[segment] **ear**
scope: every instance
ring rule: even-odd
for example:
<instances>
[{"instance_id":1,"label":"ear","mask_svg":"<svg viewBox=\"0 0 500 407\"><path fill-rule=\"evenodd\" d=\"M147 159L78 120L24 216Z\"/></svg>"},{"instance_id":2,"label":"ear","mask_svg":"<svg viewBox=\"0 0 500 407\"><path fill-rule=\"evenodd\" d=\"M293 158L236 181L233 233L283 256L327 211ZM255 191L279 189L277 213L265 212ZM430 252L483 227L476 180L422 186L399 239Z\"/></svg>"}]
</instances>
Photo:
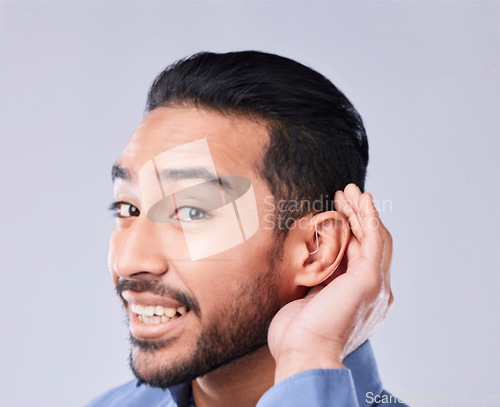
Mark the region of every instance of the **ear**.
<instances>
[{"instance_id":1,"label":"ear","mask_svg":"<svg viewBox=\"0 0 500 407\"><path fill-rule=\"evenodd\" d=\"M348 222L344 215L336 211L329 211L320 213L307 219L303 218L298 222L298 226L292 231L293 237L290 242L293 245L288 247L289 251L287 254L293 257L292 263L294 266L295 284L299 286L312 287L320 284L333 274L341 262L345 252L350 236L350 230Z\"/></svg>"}]
</instances>

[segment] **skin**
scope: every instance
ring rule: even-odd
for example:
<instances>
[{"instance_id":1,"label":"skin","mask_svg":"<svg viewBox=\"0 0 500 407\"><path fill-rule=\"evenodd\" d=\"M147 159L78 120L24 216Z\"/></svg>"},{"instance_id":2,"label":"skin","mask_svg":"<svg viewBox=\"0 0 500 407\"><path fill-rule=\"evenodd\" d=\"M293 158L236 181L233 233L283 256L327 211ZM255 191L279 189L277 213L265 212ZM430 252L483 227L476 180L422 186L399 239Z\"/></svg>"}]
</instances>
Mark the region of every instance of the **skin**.
<instances>
[{"instance_id":1,"label":"skin","mask_svg":"<svg viewBox=\"0 0 500 407\"><path fill-rule=\"evenodd\" d=\"M356 186L350 185L335 195L336 210L306 217L300 227L291 231L283 246L283 261L273 265L271 261L276 239L273 231L263 227L266 210L265 198L271 196L269 188L256 172L269 138L265 124L240 117L223 115L194 108L161 108L151 112L141 121L116 163L131 172L131 181L117 180L114 187L115 200L127 202L141 210L141 198L137 174L142 165L155 156L171 148L202 138L207 138L218 174L248 177L252 181L261 226L256 234L242 244L210 257L210 261L177 261L180 255L189 256L181 230L175 226L151 222L143 213L135 217L119 218L110 240L109 267L114 284L124 280L136 282L151 281L184 293L197 301L201 313L188 312L176 327L157 340L172 340L170 345L148 353L135 346L132 352L135 369L145 378L180 360L188 360L196 349L198 340L207 329L214 326L227 331L233 329L225 317L228 309L238 309L242 320L252 321L253 315L260 312L269 313L272 320L268 335L268 345L264 343L257 349L192 381L196 406L216 406L225 405L254 406L265 391L275 383L301 371L313 368L343 368L342 359L368 338L382 322L392 301L389 280L389 269L392 246L390 236L380 221L369 194L362 194ZM262 304L269 299L269 293L255 281L271 280L274 300L265 312ZM311 256L316 247L315 224L318 231L318 251ZM124 302L127 313L132 316L128 302Z\"/></svg>"}]
</instances>

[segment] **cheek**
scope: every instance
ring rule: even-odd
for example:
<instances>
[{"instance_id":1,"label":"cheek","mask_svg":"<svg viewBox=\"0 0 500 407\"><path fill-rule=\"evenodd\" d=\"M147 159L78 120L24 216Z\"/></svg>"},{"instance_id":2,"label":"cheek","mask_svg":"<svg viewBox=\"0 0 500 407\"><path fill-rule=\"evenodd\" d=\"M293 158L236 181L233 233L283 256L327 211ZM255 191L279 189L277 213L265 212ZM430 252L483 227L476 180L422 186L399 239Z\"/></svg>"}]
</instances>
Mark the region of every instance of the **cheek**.
<instances>
[{"instance_id":1,"label":"cheek","mask_svg":"<svg viewBox=\"0 0 500 407\"><path fill-rule=\"evenodd\" d=\"M238 296L244 295L247 287L253 287L258 280L265 280L269 278L272 252L269 246L257 241L253 242L248 241L217 256L213 256L207 260L201 260L191 263L192 275L199 277L185 282L187 286L192 288L202 308L209 309L219 309L233 305L239 300Z\"/></svg>"}]
</instances>

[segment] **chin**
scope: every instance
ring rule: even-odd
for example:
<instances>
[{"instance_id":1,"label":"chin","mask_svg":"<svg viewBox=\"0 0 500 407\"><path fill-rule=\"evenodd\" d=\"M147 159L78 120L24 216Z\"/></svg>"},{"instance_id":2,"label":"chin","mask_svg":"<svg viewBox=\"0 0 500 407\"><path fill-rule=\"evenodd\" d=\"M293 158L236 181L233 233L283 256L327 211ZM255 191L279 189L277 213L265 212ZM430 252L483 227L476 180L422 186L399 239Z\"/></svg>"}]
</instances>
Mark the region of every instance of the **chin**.
<instances>
[{"instance_id":1,"label":"chin","mask_svg":"<svg viewBox=\"0 0 500 407\"><path fill-rule=\"evenodd\" d=\"M142 382L150 386L165 389L171 386L193 380L198 375L186 369L186 363L181 361L178 355L174 356L174 352L169 349L154 349L153 344L149 344L148 348L144 349L134 346L129 357L129 364L132 371L136 378Z\"/></svg>"}]
</instances>

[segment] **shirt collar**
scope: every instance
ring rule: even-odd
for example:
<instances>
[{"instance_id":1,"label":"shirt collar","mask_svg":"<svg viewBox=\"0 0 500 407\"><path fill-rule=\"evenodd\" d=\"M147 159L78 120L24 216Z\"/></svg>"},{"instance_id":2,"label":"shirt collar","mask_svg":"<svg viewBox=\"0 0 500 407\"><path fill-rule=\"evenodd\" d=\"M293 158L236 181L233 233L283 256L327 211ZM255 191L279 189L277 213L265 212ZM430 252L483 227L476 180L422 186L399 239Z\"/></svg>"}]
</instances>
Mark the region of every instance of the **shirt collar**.
<instances>
[{"instance_id":1,"label":"shirt collar","mask_svg":"<svg viewBox=\"0 0 500 407\"><path fill-rule=\"evenodd\" d=\"M383 389L374 354L370 342L367 340L358 348L344 359L343 363L351 372L355 386L356 394L358 401L360 407L369 406L366 401L368 392L374 395L378 395L382 393ZM192 401L192 392L191 383L183 383L171 387L169 390L177 406L182 407L189 407L194 405Z\"/></svg>"},{"instance_id":2,"label":"shirt collar","mask_svg":"<svg viewBox=\"0 0 500 407\"><path fill-rule=\"evenodd\" d=\"M194 406L192 395L192 389L191 382L186 383L182 383L177 385L171 386L168 390L170 391L171 395L175 402L175 405L179 407L189 407Z\"/></svg>"}]
</instances>

